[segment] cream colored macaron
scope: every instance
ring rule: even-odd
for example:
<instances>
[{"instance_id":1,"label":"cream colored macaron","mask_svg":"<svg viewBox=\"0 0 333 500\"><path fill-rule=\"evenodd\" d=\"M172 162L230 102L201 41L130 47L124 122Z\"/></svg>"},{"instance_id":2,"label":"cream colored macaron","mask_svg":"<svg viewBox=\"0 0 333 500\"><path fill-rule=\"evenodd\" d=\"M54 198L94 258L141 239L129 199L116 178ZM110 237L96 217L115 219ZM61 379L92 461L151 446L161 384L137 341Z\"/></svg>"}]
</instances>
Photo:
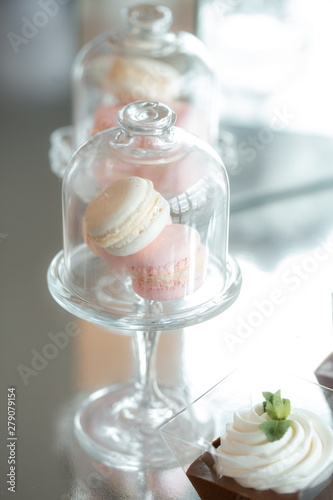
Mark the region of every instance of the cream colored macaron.
<instances>
[{"instance_id":1,"label":"cream colored macaron","mask_svg":"<svg viewBox=\"0 0 333 500\"><path fill-rule=\"evenodd\" d=\"M86 209L84 216L84 231L90 244L103 248L112 255L125 256L135 253L144 248L154 240L161 232L169 220L170 207L167 201L155 190L152 181L138 177L127 177L112 183L90 202Z\"/></svg>"},{"instance_id":2,"label":"cream colored macaron","mask_svg":"<svg viewBox=\"0 0 333 500\"><path fill-rule=\"evenodd\" d=\"M132 101L136 99L143 99L158 100L163 102L167 102L175 97L179 91L179 86L180 74L174 67L165 62L146 58L129 58L117 57L114 61L107 78L105 82L106 86L122 101Z\"/></svg>"}]
</instances>

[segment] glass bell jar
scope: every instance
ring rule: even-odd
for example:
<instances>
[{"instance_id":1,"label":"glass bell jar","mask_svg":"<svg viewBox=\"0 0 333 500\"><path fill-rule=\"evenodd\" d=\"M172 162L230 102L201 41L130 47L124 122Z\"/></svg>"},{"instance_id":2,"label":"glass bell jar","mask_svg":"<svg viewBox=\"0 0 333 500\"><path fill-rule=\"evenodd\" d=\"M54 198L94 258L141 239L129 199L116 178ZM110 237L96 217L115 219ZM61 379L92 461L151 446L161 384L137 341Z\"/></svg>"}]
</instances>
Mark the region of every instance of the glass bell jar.
<instances>
[{"instance_id":1,"label":"glass bell jar","mask_svg":"<svg viewBox=\"0 0 333 500\"><path fill-rule=\"evenodd\" d=\"M218 134L218 99L216 75L210 54L201 41L190 33L181 31L176 34L170 30L173 20L172 11L165 6L141 4L121 11L123 21L122 26L110 29L95 38L81 49L74 62L72 72L72 92L73 122L72 131L65 127L58 133L51 136L52 151L50 155L52 170L61 177L66 164L61 151L68 147L68 139L72 141L73 151L86 140L97 132L117 125L117 114L123 106L133 101L143 99L164 102L173 108L178 116L176 125L195 134L215 146Z\"/></svg>"},{"instance_id":2,"label":"glass bell jar","mask_svg":"<svg viewBox=\"0 0 333 500\"><path fill-rule=\"evenodd\" d=\"M228 254L229 186L225 167L213 148L197 137L175 126L176 114L169 106L156 101L138 100L127 105L118 112L118 126L98 133L83 144L71 158L63 179L63 223L64 247L53 260L48 271L48 286L56 301L71 313L88 321L114 328L121 334L132 335L137 343L139 374L137 383L125 391L111 387L93 394L79 408L75 421L76 434L83 447L102 462L126 468L164 464L169 457L155 429L185 404L175 396L162 394L156 383L154 362L159 333L197 324L221 313L237 299L241 285L241 273L236 261Z\"/></svg>"}]
</instances>

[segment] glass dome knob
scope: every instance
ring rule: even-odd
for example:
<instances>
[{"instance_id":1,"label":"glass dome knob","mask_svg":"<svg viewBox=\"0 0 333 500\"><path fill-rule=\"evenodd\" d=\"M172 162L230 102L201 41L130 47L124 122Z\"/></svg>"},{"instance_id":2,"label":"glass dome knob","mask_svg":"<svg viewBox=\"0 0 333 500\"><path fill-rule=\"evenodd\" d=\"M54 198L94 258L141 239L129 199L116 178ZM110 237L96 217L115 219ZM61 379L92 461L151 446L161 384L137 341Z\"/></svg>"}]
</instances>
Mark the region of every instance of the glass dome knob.
<instances>
[{"instance_id":1,"label":"glass dome knob","mask_svg":"<svg viewBox=\"0 0 333 500\"><path fill-rule=\"evenodd\" d=\"M119 111L118 115L118 119L120 126L132 135L160 135L174 125L176 120L176 115L174 111L165 104L158 102L141 100L130 103Z\"/></svg>"},{"instance_id":2,"label":"glass dome knob","mask_svg":"<svg viewBox=\"0 0 333 500\"><path fill-rule=\"evenodd\" d=\"M167 31L170 27L173 21L172 11L166 7L157 5L141 4L124 10L126 11L124 12L126 21L131 29L141 30L156 31L156 32Z\"/></svg>"}]
</instances>

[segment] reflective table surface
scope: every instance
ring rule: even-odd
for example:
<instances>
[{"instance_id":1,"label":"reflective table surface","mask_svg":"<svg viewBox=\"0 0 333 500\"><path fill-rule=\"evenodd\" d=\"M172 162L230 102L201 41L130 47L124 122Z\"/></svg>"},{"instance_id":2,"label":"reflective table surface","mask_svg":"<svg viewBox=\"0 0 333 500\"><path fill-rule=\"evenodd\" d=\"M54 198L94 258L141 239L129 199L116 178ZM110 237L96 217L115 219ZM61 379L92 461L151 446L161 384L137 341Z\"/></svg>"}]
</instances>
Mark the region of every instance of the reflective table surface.
<instances>
[{"instance_id":1,"label":"reflective table surface","mask_svg":"<svg viewBox=\"0 0 333 500\"><path fill-rule=\"evenodd\" d=\"M60 183L48 170L47 155L49 118L35 123L33 130L29 127L31 109L27 108L27 115L20 114L20 147L14 146L9 132L3 136L10 150L7 155L8 164L3 171L6 189L2 189L1 202L1 342L2 400L6 400L8 387L16 387L17 459L17 499L43 498L54 499L196 499L197 495L180 468L174 467L161 471L122 472L108 467L90 458L80 447L73 434L73 414L83 395L106 385L128 383L135 374L130 339L71 317L52 300L47 289L46 273L50 260L62 244L61 227ZM243 287L239 298L229 310L209 322L162 336L157 362L160 387L178 386L193 401L237 366L250 360L256 365L266 356L280 359L308 377L332 350L331 305L333 254L333 188L328 175L326 183L300 190L291 196L273 197L272 201L255 199L246 207L233 207L230 223L230 251L237 257L243 272ZM281 166L272 145L271 150L274 154L273 175L276 169L285 169L289 151L293 158L295 141L301 151L301 142L313 154L313 175L319 178L330 162L333 152L333 140L314 137L286 136L276 137L284 154ZM7 407L1 406L1 470L8 473L7 422ZM9 499L5 478L2 474L1 495ZM232 190L240 187L231 175ZM3 107L10 117L14 110ZM269 158L270 152L267 148L264 158ZM317 148L320 141L324 148Z\"/></svg>"},{"instance_id":2,"label":"reflective table surface","mask_svg":"<svg viewBox=\"0 0 333 500\"><path fill-rule=\"evenodd\" d=\"M30 53L45 42L47 30L41 31L16 53L8 49L10 79L1 78L1 142L0 251L1 273L0 286L1 370L0 449L0 498L12 498L8 482L10 451L8 445L8 389L15 388L15 484L17 500L83 500L87 499L194 500L199 498L182 471L177 465L164 470L125 472L110 468L89 457L81 448L73 435L73 416L79 402L86 394L106 385L125 384L133 379L137 367L133 365L131 339L89 324L70 316L53 301L47 289L46 274L51 259L62 248L61 185L49 170L48 154L50 133L56 128L70 123L69 81L64 77L76 52L76 45L65 44L69 62L61 69L50 64L44 73L28 64ZM206 323L161 336L157 362L160 387L178 387L190 402L198 397L237 366L249 361L256 365L269 356L310 379L317 367L333 350L331 299L333 287L333 138L276 131L272 139L250 159L244 152L249 137L260 137L260 129L249 129L222 124L235 134L240 164L230 166L231 201L230 236L230 251L238 259L243 275L243 287L239 298L228 311ZM45 59L56 61L56 46L51 44L44 48L50 51ZM21 31L20 19L25 13L17 12L12 30ZM28 87L34 71L38 74L39 86Z\"/></svg>"}]
</instances>

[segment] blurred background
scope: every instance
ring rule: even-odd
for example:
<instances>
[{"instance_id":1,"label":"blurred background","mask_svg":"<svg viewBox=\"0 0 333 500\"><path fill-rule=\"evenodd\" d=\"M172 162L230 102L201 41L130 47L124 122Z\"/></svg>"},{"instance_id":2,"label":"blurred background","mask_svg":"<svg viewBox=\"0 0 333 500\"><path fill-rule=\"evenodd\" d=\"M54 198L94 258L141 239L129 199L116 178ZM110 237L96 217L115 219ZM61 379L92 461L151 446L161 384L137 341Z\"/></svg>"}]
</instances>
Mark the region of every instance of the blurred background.
<instances>
[{"instance_id":1,"label":"blurred background","mask_svg":"<svg viewBox=\"0 0 333 500\"><path fill-rule=\"evenodd\" d=\"M225 158L231 189L230 249L241 265L244 283L240 298L223 316L183 332L163 336L158 352L158 374L161 385L185 384L194 399L245 360L257 363L268 353L308 376L333 351L331 310L333 241L333 123L333 74L331 69L333 3L329 0L278 1L212 0L166 0L163 4L171 8L174 16L173 31L184 30L199 36L213 56L219 78L220 152ZM130 339L88 324L69 315L54 302L47 289L46 276L49 263L62 246L61 183L50 171L48 155L50 133L59 127L71 124L71 68L76 54L81 47L99 33L120 23L120 9L139 2L123 0L14 0L0 3L0 85L1 147L0 248L1 278L0 282L1 376L0 442L1 470L0 497L9 498L6 481L8 451L6 447L7 427L7 387L15 387L17 400L17 499L97 499L112 498L197 499L196 494L180 470L122 475L90 460L79 448L72 435L72 413L81 394L105 385L129 380L134 374ZM76 331L64 347L48 348L57 334L72 331L73 321Z\"/></svg>"}]
</instances>

